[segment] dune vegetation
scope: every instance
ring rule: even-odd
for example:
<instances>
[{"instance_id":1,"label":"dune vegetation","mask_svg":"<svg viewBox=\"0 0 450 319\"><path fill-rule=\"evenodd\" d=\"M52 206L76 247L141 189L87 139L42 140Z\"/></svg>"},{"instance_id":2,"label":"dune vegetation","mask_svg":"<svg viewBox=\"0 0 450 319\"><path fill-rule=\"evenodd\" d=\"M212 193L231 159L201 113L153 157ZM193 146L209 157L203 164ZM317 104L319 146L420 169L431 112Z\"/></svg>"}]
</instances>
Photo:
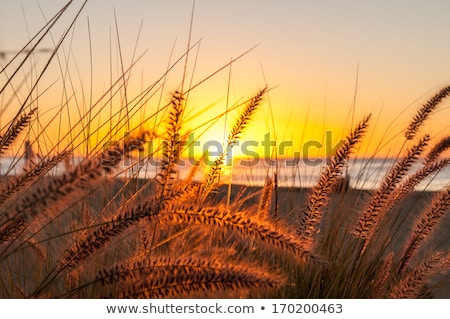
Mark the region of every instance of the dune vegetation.
<instances>
[{"instance_id":1,"label":"dune vegetation","mask_svg":"<svg viewBox=\"0 0 450 319\"><path fill-rule=\"evenodd\" d=\"M196 128L185 126L186 113L189 108L189 95L197 86L184 84L178 91L166 92L163 83L171 68L155 83L133 96L127 90L129 74L138 58L115 79L102 95L91 100L85 108L76 97L74 85L63 66L61 72L65 80L62 105L49 111L39 101L42 93L39 84L48 74L48 66L61 63L61 48L78 16L54 43L54 47L41 70L33 69L27 96L13 97L19 88L15 78L29 72L29 61L70 5L69 1L0 71L1 120L0 151L3 159L10 159L8 167L2 166L0 189L0 297L7 298L413 298L450 297L450 239L448 233L448 215L450 203L450 187L434 192L416 192L415 187L426 178L438 173L450 163L445 155L450 143L450 138L434 141L426 133L426 121L450 94L450 87L444 87L421 106L404 131L404 147L398 150L394 163L378 187L372 190L356 190L343 179L345 167L371 130L371 115L366 115L356 126L347 128L348 134L324 167L312 189L288 189L277 186L277 176L268 173L265 186L259 188L225 184L220 178L227 158L227 152L251 125L255 114L265 107L270 87L264 87L210 121L215 121L230 113L237 115L224 140L224 151L206 165L200 156L187 176L179 177L178 166L188 146L183 139L197 130L200 136L209 123L202 123ZM134 120L144 106L154 108L151 115L138 122ZM157 158L159 163L153 175L143 178L142 174ZM152 98L161 94L163 103L152 105ZM182 64L189 52L189 48L174 64ZM49 129L56 125L59 129L58 135ZM120 105L119 109L110 109L115 102ZM14 115L7 117L6 108Z\"/></svg>"}]
</instances>

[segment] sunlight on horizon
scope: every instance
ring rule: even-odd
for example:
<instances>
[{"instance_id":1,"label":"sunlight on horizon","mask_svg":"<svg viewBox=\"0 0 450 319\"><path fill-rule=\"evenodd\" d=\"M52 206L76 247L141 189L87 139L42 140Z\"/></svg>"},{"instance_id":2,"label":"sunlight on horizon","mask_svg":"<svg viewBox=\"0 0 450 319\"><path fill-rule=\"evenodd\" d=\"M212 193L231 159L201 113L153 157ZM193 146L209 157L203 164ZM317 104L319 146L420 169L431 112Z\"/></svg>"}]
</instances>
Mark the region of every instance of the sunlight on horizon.
<instances>
[{"instance_id":1,"label":"sunlight on horizon","mask_svg":"<svg viewBox=\"0 0 450 319\"><path fill-rule=\"evenodd\" d=\"M364 40L364 35L349 22L336 18L340 25L333 31L326 22L331 13L319 5L294 4L274 6L264 2L260 13L264 18L280 12L290 17L309 12L325 24L305 29L314 20L312 16L305 21L284 20L279 26L280 33L276 32L276 21L268 27L257 18L254 32L241 27L244 21L237 21L235 26L226 25L226 16L221 17L214 11L220 7L224 15L229 14L237 3L231 2L229 8L217 2L196 1L188 61L184 55L188 43L191 3L177 3L183 10L173 13L180 20L172 24L163 17L172 10L175 3L157 9L138 1L135 6L122 10L122 4L115 2L106 8L97 3L89 3L72 33L31 98L33 106L39 107L39 122L42 129L51 121L45 135L37 131L30 134L41 143L42 152L54 150L61 139L74 147L81 154L128 130L163 130L166 113L163 109L172 94L184 84L184 91L194 85L202 83L189 93L183 129L187 134L193 129L202 145L212 141L226 143L227 131L242 107L225 114L226 110L246 100L267 84L271 89L242 135L240 142L253 141L259 145L247 148L263 157L275 155L289 157L304 153L305 144L309 145L308 156L323 157L328 155L323 145L328 135L332 135L331 145L343 139L365 115L372 113L373 118L357 156L396 156L392 150L402 146L402 133L420 105L450 79L443 65L440 70L435 67L425 75L423 61L435 66L421 48L416 58L409 56L394 69L403 54L388 31L374 30L375 24L368 27L366 36L378 41L380 34L392 49L392 59L383 64L372 51L371 39L362 41L356 52L352 51L350 39ZM19 5L8 4L16 20L6 16L0 30L4 39L0 44L1 53L20 48L30 36L56 9L54 3L42 1L43 16L33 12L34 4L25 3L21 14ZM29 73L20 75L7 90L10 100L2 102L2 128L23 101L50 54L35 52L28 66ZM443 107L441 113L432 115L425 130L438 139L448 127L448 107ZM268 133L271 141L289 146L269 152L261 144ZM148 9L149 15L156 18L160 9L161 15L158 20L136 19L138 6ZM367 14L365 7L357 7L349 15L355 14L359 21L363 21L361 14ZM412 23L406 18L393 33L405 34L405 27ZM259 43L256 48L229 66L229 61ZM13 38L5 31L14 23L20 32ZM3 53L1 64L5 64L14 55ZM54 43L46 42L44 48L53 48L58 37L55 30ZM327 32L339 36L341 43L327 37ZM238 17L245 16L247 5L242 5ZM180 60L165 77L164 73L176 60ZM388 23L394 23L393 14L386 13ZM443 43L439 57L450 49ZM244 157L249 154L236 150L235 157ZM194 153L198 158L205 150L200 147ZM419 34L421 41L435 41ZM436 17L436 26L444 22ZM83 145L87 137L90 145ZM415 76L411 67L417 67ZM222 67L220 72L208 78Z\"/></svg>"}]
</instances>

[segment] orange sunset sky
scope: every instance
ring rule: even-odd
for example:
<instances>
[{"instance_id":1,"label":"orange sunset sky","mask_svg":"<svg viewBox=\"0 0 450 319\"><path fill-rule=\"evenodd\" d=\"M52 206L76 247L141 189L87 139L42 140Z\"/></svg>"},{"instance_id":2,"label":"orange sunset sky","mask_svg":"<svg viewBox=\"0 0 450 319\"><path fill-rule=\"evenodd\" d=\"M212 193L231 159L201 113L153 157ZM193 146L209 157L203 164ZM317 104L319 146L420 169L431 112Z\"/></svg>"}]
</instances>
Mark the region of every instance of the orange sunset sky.
<instances>
[{"instance_id":1,"label":"orange sunset sky","mask_svg":"<svg viewBox=\"0 0 450 319\"><path fill-rule=\"evenodd\" d=\"M419 106L440 88L450 83L449 1L297 1L291 0L263 1L240 1L196 0L190 42L194 46L189 55L186 69L184 59L169 72L163 90L155 88L130 121L135 124L151 116L162 99L161 106L168 102L170 93L180 88L185 73L184 89L199 82L257 44L255 49L195 89L190 93L186 113L186 128L206 124L196 131L199 136L218 114L249 97L267 84L273 88L242 138L261 141L268 131L275 140L293 140L291 152L310 140L324 141L325 131L332 131L334 143L366 114L373 113L371 126L360 155L370 155L382 144L377 156L391 156L403 141L402 132ZM120 74L142 55L127 75L127 91L121 90L110 104L105 98L103 104L109 104L91 123L93 127L106 121L112 109L117 109L124 100L130 101L158 80L170 64L182 56L188 45L193 2L184 0L153 1L141 0L89 0L39 85L35 94L43 127L46 121L52 121L42 144L50 150L55 138L71 140L69 132L82 131L83 122L76 124L81 114L85 113L107 90ZM0 1L0 63L4 66L14 55L66 2L49 0ZM44 50L35 53L5 93L0 102L2 110L1 127L5 125L24 100L27 92L50 56L46 49L53 49L84 1L75 1L39 47ZM450 100L444 102L422 130L437 138L449 131ZM237 113L231 112L197 138L201 140L223 140L225 121L232 122ZM91 143L109 130L110 123L91 136ZM0 75L2 84L13 71L11 67ZM145 124L151 126L160 121L161 114L156 119L152 117Z\"/></svg>"}]
</instances>

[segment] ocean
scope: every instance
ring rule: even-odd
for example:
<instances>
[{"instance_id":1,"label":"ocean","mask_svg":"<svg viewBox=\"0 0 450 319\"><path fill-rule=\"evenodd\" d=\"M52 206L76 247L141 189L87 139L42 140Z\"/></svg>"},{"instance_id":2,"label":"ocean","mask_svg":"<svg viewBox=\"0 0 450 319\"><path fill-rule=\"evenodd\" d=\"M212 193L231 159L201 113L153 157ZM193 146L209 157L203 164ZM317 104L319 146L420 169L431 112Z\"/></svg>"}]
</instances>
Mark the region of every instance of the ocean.
<instances>
[{"instance_id":1,"label":"ocean","mask_svg":"<svg viewBox=\"0 0 450 319\"><path fill-rule=\"evenodd\" d=\"M278 187L310 187L315 184L326 165L326 160L317 159L308 161L288 159L280 159L276 162L272 160L247 161L242 159L237 159L230 165L225 165L220 176L220 182L256 186L264 186L267 177L274 178L276 173ZM396 160L386 158L378 159L356 159L350 160L343 170L343 175L349 178L351 187L357 189L374 189L378 186L394 164ZM147 161L137 162L130 161L123 164L117 176L126 177L134 174L141 178L150 178L155 177L160 168L160 161ZM450 166L441 171L428 177L415 188L419 191L438 191L450 186ZM23 162L12 157L2 157L0 161L0 174L14 175L23 172ZM178 178L183 179L193 172L194 162L186 159L181 161L177 167ZM202 180L204 172L208 171L209 166L202 162L193 179ZM60 164L48 174L60 174L66 169ZM420 160L410 168L409 174L413 173L424 164ZM74 160L80 161L80 158Z\"/></svg>"},{"instance_id":2,"label":"ocean","mask_svg":"<svg viewBox=\"0 0 450 319\"><path fill-rule=\"evenodd\" d=\"M264 185L267 176L273 178L275 171L277 174L278 185L281 187L310 187L316 184L321 174L326 166L326 161L322 160L318 160L313 164L300 161L296 163L290 159L279 161L276 166L262 162L250 167L245 167L241 165L234 165L232 169L232 181L235 183L259 186ZM347 177L350 181L350 187L357 189L364 189L369 190L377 188L395 163L395 159L357 159L350 160L343 170L343 177ZM428 177L417 186L416 190L438 191L450 185L450 166L441 171ZM412 174L424 164L419 161L409 169L408 173Z\"/></svg>"}]
</instances>

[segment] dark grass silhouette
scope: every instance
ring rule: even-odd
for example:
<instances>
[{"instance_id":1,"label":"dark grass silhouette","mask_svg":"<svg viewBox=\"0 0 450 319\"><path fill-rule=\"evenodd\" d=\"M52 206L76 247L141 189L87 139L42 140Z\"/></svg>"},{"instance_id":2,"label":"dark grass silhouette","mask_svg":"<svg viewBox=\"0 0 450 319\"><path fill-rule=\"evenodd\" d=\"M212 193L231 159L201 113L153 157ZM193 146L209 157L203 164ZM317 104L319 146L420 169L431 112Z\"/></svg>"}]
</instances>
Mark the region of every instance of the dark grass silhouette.
<instances>
[{"instance_id":1,"label":"dark grass silhouette","mask_svg":"<svg viewBox=\"0 0 450 319\"><path fill-rule=\"evenodd\" d=\"M121 68L123 72L87 111L78 105L79 117L70 119L72 129L64 135L61 122L64 106L45 124L36 101L31 98L60 48L58 43L35 82L11 119L2 119L0 154L15 158L1 177L0 200L0 298L128 298L207 297L356 298L387 298L450 297L448 277L450 262L448 234L441 235L450 203L450 189L419 195L413 190L425 178L437 173L450 163L444 156L449 144L449 137L430 147L432 141L428 134L416 139L427 119L450 93L446 86L421 107L405 131L405 151L399 149L398 158L377 189L365 192L341 186L344 166L370 129L370 114L352 128L311 189L280 189L277 184L277 176L268 176L264 188L225 187L219 180L228 150L251 124L254 114L261 108L270 89L265 87L244 102L227 110L240 112L224 143L224 150L203 173L201 180L194 179L201 165L195 165L185 180L178 177L178 164L187 146L181 138L193 130L184 126L189 93L224 67L189 88L173 92L164 106L157 106L152 116L133 124L132 118L143 108L142 100L159 92L160 87L152 85L134 97L128 95L126 82L130 69ZM1 71L2 81L0 95L6 98L16 76L24 70L26 62L73 2L68 2L22 50L25 54L22 59L17 54ZM156 159L162 160L153 177L139 178L139 172ZM53 124L58 124L60 133L49 148L45 141ZM109 107L119 92L127 97L116 114ZM42 156L30 152L30 146L45 151ZM186 58L194 46L190 47L174 65ZM81 158L72 156L80 149L86 150ZM101 127L110 127L109 134L101 135ZM99 137L95 144L90 138L95 134ZM416 171L411 168L424 159ZM225 114L220 114L210 122L219 120ZM149 141L158 142L149 150ZM62 43L68 34L66 30L61 37ZM27 144L25 153L17 151ZM68 31L77 19L77 14L71 22ZM124 129L129 133L117 138Z\"/></svg>"}]
</instances>

